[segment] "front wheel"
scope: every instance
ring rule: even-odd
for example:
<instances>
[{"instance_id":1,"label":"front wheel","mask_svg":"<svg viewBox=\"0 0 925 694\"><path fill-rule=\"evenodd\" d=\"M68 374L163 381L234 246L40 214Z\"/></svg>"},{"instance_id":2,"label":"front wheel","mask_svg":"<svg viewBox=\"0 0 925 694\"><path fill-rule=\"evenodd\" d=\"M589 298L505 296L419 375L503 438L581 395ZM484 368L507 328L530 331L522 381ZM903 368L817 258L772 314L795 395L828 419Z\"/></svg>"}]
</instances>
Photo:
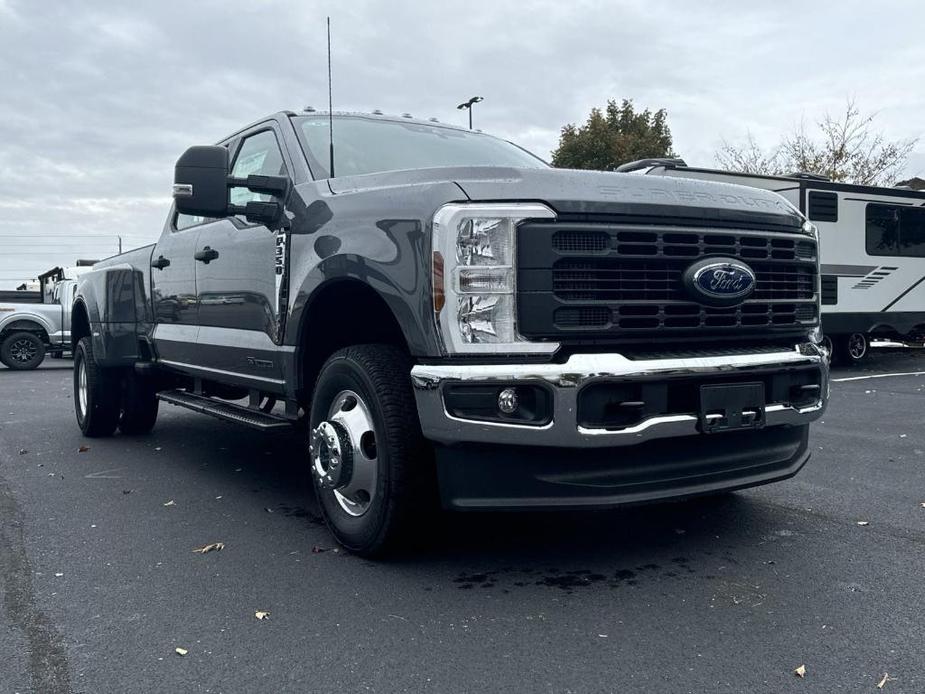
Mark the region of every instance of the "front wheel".
<instances>
[{"instance_id":1,"label":"front wheel","mask_svg":"<svg viewBox=\"0 0 925 694\"><path fill-rule=\"evenodd\" d=\"M118 423L120 414L120 398L118 372L99 365L94 356L90 337L85 337L80 340L74 353L74 364L73 373L75 410L79 426L84 435L90 437L103 437L112 435Z\"/></svg>"},{"instance_id":2,"label":"front wheel","mask_svg":"<svg viewBox=\"0 0 925 694\"><path fill-rule=\"evenodd\" d=\"M10 334L0 344L0 361L8 367L15 370L29 370L37 368L45 358L45 347L40 337L34 333L22 331Z\"/></svg>"},{"instance_id":3,"label":"front wheel","mask_svg":"<svg viewBox=\"0 0 925 694\"><path fill-rule=\"evenodd\" d=\"M310 454L311 474L324 518L338 541L349 550L365 556L380 555L407 537L412 519L434 505L435 495L431 449L421 433L410 380L411 360L402 351L390 345L359 345L340 350L330 357L321 370L314 390L311 409Z\"/></svg>"}]
</instances>

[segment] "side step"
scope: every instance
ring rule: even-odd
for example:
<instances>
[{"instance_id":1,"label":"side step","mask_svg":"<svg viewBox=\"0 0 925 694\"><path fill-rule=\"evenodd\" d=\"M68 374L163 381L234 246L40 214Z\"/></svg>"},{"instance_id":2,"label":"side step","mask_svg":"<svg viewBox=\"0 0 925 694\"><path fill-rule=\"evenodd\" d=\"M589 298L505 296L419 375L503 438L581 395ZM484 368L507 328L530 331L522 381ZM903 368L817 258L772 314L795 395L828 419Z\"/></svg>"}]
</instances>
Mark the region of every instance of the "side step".
<instances>
[{"instance_id":1,"label":"side step","mask_svg":"<svg viewBox=\"0 0 925 694\"><path fill-rule=\"evenodd\" d=\"M295 422L280 416L269 414L243 406L191 393L184 390L170 390L157 393L159 400L198 412L211 415L220 419L246 425L263 431L288 429L293 427Z\"/></svg>"}]
</instances>

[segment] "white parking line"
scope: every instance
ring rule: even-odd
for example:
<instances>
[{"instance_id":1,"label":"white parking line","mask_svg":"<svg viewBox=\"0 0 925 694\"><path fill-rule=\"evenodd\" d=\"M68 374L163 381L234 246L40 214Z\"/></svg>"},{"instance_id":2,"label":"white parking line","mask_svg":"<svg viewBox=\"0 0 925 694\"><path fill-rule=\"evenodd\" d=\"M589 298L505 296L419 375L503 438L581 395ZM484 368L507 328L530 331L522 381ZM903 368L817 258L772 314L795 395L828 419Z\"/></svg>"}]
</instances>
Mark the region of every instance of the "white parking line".
<instances>
[{"instance_id":1,"label":"white parking line","mask_svg":"<svg viewBox=\"0 0 925 694\"><path fill-rule=\"evenodd\" d=\"M832 379L833 382L844 382L891 377L906 376L912 376L925 375L925 371L920 371L918 372L888 373L884 374L877 374L844 378Z\"/></svg>"}]
</instances>

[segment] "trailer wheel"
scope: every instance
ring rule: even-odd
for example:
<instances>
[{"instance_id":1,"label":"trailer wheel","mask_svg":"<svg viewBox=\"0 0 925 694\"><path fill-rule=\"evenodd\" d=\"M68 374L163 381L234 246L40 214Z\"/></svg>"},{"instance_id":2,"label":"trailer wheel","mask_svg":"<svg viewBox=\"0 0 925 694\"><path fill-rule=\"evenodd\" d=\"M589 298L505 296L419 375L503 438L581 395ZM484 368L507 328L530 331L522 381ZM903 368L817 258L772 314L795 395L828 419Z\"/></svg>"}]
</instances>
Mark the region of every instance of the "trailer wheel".
<instances>
[{"instance_id":1,"label":"trailer wheel","mask_svg":"<svg viewBox=\"0 0 925 694\"><path fill-rule=\"evenodd\" d=\"M79 341L74 354L74 366L73 373L75 410L79 426L84 435L90 437L104 437L112 435L115 430L119 420L120 393L118 371L100 366L94 356L90 337L84 337Z\"/></svg>"},{"instance_id":2,"label":"trailer wheel","mask_svg":"<svg viewBox=\"0 0 925 694\"><path fill-rule=\"evenodd\" d=\"M869 341L867 335L863 333L852 333L843 337L839 346L838 350L844 363L849 364L857 364L865 360L869 352Z\"/></svg>"},{"instance_id":3,"label":"trailer wheel","mask_svg":"<svg viewBox=\"0 0 925 694\"><path fill-rule=\"evenodd\" d=\"M122 394L121 407L118 424L121 433L128 435L148 434L154 426L157 418L159 401L150 379L137 374L132 370L128 370L124 375L122 381Z\"/></svg>"},{"instance_id":4,"label":"trailer wheel","mask_svg":"<svg viewBox=\"0 0 925 694\"><path fill-rule=\"evenodd\" d=\"M22 331L12 333L5 338L0 345L0 361L10 369L19 370L29 370L37 368L45 358L45 347L40 337L32 332Z\"/></svg>"},{"instance_id":5,"label":"trailer wheel","mask_svg":"<svg viewBox=\"0 0 925 694\"><path fill-rule=\"evenodd\" d=\"M413 518L436 506L436 489L433 480L432 450L421 434L410 378L411 360L401 350L389 345L359 345L340 350L330 357L320 371L313 394L309 448L311 475L326 523L338 541L352 552L366 556L381 555L406 538Z\"/></svg>"}]
</instances>

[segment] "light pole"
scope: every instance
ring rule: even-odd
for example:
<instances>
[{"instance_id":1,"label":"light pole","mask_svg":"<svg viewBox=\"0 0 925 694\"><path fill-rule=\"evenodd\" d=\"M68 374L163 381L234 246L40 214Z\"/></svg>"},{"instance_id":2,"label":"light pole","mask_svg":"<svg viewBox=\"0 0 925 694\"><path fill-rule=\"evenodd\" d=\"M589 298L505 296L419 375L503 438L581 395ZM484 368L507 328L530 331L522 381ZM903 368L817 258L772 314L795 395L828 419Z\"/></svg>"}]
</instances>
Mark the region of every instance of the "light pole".
<instances>
[{"instance_id":1,"label":"light pole","mask_svg":"<svg viewBox=\"0 0 925 694\"><path fill-rule=\"evenodd\" d=\"M469 118L469 130L473 129L472 116L472 106L476 103L483 101L483 97L479 96L474 96L466 102L459 104L457 108L460 110L467 109Z\"/></svg>"}]
</instances>

